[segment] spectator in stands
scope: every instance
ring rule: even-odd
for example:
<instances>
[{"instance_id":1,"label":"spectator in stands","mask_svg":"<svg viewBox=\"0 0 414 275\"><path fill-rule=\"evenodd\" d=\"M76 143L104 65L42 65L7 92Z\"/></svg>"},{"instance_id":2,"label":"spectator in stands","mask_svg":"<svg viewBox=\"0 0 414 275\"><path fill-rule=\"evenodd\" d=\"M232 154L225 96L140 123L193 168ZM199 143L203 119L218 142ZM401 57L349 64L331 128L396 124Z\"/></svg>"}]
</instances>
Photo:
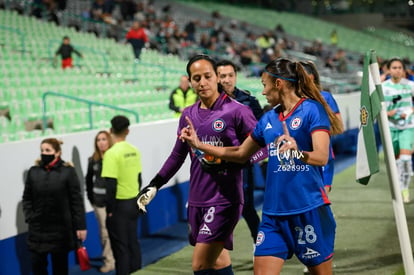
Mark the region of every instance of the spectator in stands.
<instances>
[{"instance_id":1,"label":"spectator in stands","mask_svg":"<svg viewBox=\"0 0 414 275\"><path fill-rule=\"evenodd\" d=\"M324 50L322 42L320 39L316 39L312 41L312 45L304 48L304 53L321 57L324 55Z\"/></svg>"},{"instance_id":2,"label":"spectator in stands","mask_svg":"<svg viewBox=\"0 0 414 275\"><path fill-rule=\"evenodd\" d=\"M256 40L256 45L260 50L262 53L266 51L268 48L272 48L275 44L276 42L271 33L269 32L265 32L267 33L262 33Z\"/></svg>"},{"instance_id":3,"label":"spectator in stands","mask_svg":"<svg viewBox=\"0 0 414 275\"><path fill-rule=\"evenodd\" d=\"M145 46L145 44L149 42L145 29L141 25L138 21L135 21L130 29L126 35L126 41L131 44L134 54L136 60L140 59L141 52L142 50Z\"/></svg>"},{"instance_id":4,"label":"spectator in stands","mask_svg":"<svg viewBox=\"0 0 414 275\"><path fill-rule=\"evenodd\" d=\"M195 36L196 32L196 28L197 22L195 20L191 20L185 25L184 30L187 34L187 36L188 40L194 43L196 42Z\"/></svg>"},{"instance_id":5,"label":"spectator in stands","mask_svg":"<svg viewBox=\"0 0 414 275\"><path fill-rule=\"evenodd\" d=\"M79 57L83 58L83 55L73 47L70 43L70 39L67 35L63 37L63 41L62 43L58 49L55 54L54 64L56 65L57 60L57 56L61 55L61 65L62 69L71 68L73 67L72 54L73 53L77 54Z\"/></svg>"},{"instance_id":6,"label":"spectator in stands","mask_svg":"<svg viewBox=\"0 0 414 275\"><path fill-rule=\"evenodd\" d=\"M282 24L278 23L275 28L275 30L277 33L281 33L281 34L285 33L285 32L284 28Z\"/></svg>"},{"instance_id":7,"label":"spectator in stands","mask_svg":"<svg viewBox=\"0 0 414 275\"><path fill-rule=\"evenodd\" d=\"M103 21L109 23L110 23L110 18L112 18L112 13L115 7L115 2L112 0L96 0L92 3L90 11L90 18L95 20L98 21Z\"/></svg>"},{"instance_id":8,"label":"spectator in stands","mask_svg":"<svg viewBox=\"0 0 414 275\"><path fill-rule=\"evenodd\" d=\"M208 35L209 34L203 33L202 33L200 37L199 45L201 48L208 49L210 46L210 39Z\"/></svg>"},{"instance_id":9,"label":"spectator in stands","mask_svg":"<svg viewBox=\"0 0 414 275\"><path fill-rule=\"evenodd\" d=\"M336 29L333 29L330 35L330 39L332 47L333 46L337 46L338 44L338 34Z\"/></svg>"},{"instance_id":10,"label":"spectator in stands","mask_svg":"<svg viewBox=\"0 0 414 275\"><path fill-rule=\"evenodd\" d=\"M169 100L169 109L170 109L175 112L175 117L180 117L184 109L185 108L194 104L198 99L198 97L196 93L190 86L188 76L184 75L183 74L180 78L180 82L178 87L171 92Z\"/></svg>"},{"instance_id":11,"label":"spectator in stands","mask_svg":"<svg viewBox=\"0 0 414 275\"><path fill-rule=\"evenodd\" d=\"M61 4L56 1L52 0L47 1L43 0L34 0L32 4L32 7L31 14L36 17L40 19L45 19L50 22L53 22L59 25L59 20L57 16L57 10L61 8ZM60 1L58 2L62 2L64 1Z\"/></svg>"},{"instance_id":12,"label":"spectator in stands","mask_svg":"<svg viewBox=\"0 0 414 275\"><path fill-rule=\"evenodd\" d=\"M230 97L247 106L251 109L256 119L259 120L263 114L263 111L257 99L251 95L249 91L240 89L236 87L237 79L237 69L235 64L228 60L222 60L217 63L217 71L219 82L222 86L224 90ZM259 227L260 219L255 208L254 199L254 195L255 185L252 165L249 165L243 169L243 180L244 202L242 213L242 215L248 225L254 243L255 243Z\"/></svg>"},{"instance_id":13,"label":"spectator in stands","mask_svg":"<svg viewBox=\"0 0 414 275\"><path fill-rule=\"evenodd\" d=\"M126 141L126 138L129 133L129 128L130 123L128 118L118 114L111 119L111 132L113 139L113 146L105 152L103 160L102 172L101 176L104 180L106 188L106 210L107 214L106 223L110 239L115 262L116 274L129 274L135 272L141 268L141 253L140 244L137 236L138 216L136 201L136 197L140 189L141 183L141 174L142 168L141 159L141 155L138 149Z\"/></svg>"},{"instance_id":14,"label":"spectator in stands","mask_svg":"<svg viewBox=\"0 0 414 275\"><path fill-rule=\"evenodd\" d=\"M106 188L105 183L101 176L102 168L102 161L104 153L112 146L112 140L109 132L105 131L99 131L95 137L94 146L94 153L88 160L88 164L87 173L85 179L86 185L87 197L94 210L98 222L98 226L101 244L103 249L102 254L104 264L100 269L101 272L105 273L115 269L115 262L108 233L106 226L106 219L107 215L105 206L106 196Z\"/></svg>"},{"instance_id":15,"label":"spectator in stands","mask_svg":"<svg viewBox=\"0 0 414 275\"><path fill-rule=\"evenodd\" d=\"M133 17L134 20L139 22L143 22L146 18L146 16L145 7L143 2L138 2L136 5L135 11Z\"/></svg>"},{"instance_id":16,"label":"spectator in stands","mask_svg":"<svg viewBox=\"0 0 414 275\"><path fill-rule=\"evenodd\" d=\"M396 160L398 172L400 177L400 183L403 200L406 204L410 202L409 183L410 185L412 174L412 157L414 141L414 119L413 110L414 82L405 78L405 66L402 60L398 58L391 58L388 63L388 67L390 78L382 83L382 87L385 100L387 107L387 113Z\"/></svg>"},{"instance_id":17,"label":"spectator in stands","mask_svg":"<svg viewBox=\"0 0 414 275\"><path fill-rule=\"evenodd\" d=\"M333 60L335 64L335 69L336 67L337 72L342 73L347 73L348 71L348 61L347 59L345 50L341 49L339 49L336 53Z\"/></svg>"},{"instance_id":18,"label":"spectator in stands","mask_svg":"<svg viewBox=\"0 0 414 275\"><path fill-rule=\"evenodd\" d=\"M172 34L166 33L168 34L166 38L167 38L167 49L168 47L167 53L177 55L179 54L179 50L181 49L184 44L183 42L184 42L181 32L177 29L175 29Z\"/></svg>"},{"instance_id":19,"label":"spectator in stands","mask_svg":"<svg viewBox=\"0 0 414 275\"><path fill-rule=\"evenodd\" d=\"M308 267L312 274L332 274L332 260L336 225L323 184L320 166L327 163L329 152L329 132L336 134L339 126L336 116L332 113L319 91L300 64L286 59L276 59L267 65L261 79L264 88L262 93L275 109L263 115L253 131L240 146L222 147L200 141L198 137L200 129L194 127L191 118L187 117L188 128L184 123L180 136L193 148L226 160L244 163L261 147L267 147L269 152L268 172L267 174L262 219L256 243L254 269L254 274L280 274L285 261L295 253L299 260Z\"/></svg>"},{"instance_id":20,"label":"spectator in stands","mask_svg":"<svg viewBox=\"0 0 414 275\"><path fill-rule=\"evenodd\" d=\"M346 52L342 49L338 49L333 56L327 56L325 59L325 67L329 68L334 71L341 73L347 73L348 71L348 61L346 56Z\"/></svg>"},{"instance_id":21,"label":"spectator in stands","mask_svg":"<svg viewBox=\"0 0 414 275\"><path fill-rule=\"evenodd\" d=\"M341 125L341 129L339 132L339 134L343 133L343 121L338 105L336 101L330 92L324 91L322 89L320 81L319 73L317 69L315 64L311 61L302 61L300 62L310 77L314 82L317 88L320 90L323 97L334 114L336 115L340 125ZM323 180L326 192L329 193L331 190L333 181L334 171L334 159L335 159L333 150L331 141L329 151L329 156L328 163L322 167L323 176Z\"/></svg>"},{"instance_id":22,"label":"spectator in stands","mask_svg":"<svg viewBox=\"0 0 414 275\"><path fill-rule=\"evenodd\" d=\"M77 240L84 241L87 233L86 228L85 210L78 177L72 163L66 162L61 159L61 142L54 138L48 138L41 141L40 149L40 159L37 160L35 165L30 168L27 175L23 196L23 211L25 216L25 220L29 225L27 241L31 256L32 270L33 274L48 274L48 255L51 255L52 268L53 274L68 274L68 257L69 251L77 249Z\"/></svg>"},{"instance_id":23,"label":"spectator in stands","mask_svg":"<svg viewBox=\"0 0 414 275\"><path fill-rule=\"evenodd\" d=\"M120 11L121 15L123 21L129 21L134 20L134 16L138 10L138 5L137 3L136 5L134 0L123 0L119 2L120 7ZM135 20L140 21L146 20L145 19L145 17L143 17L138 20L135 17Z\"/></svg>"},{"instance_id":24,"label":"spectator in stands","mask_svg":"<svg viewBox=\"0 0 414 275\"><path fill-rule=\"evenodd\" d=\"M168 182L183 164L188 154L191 156L190 180L190 191L188 199L188 216L190 231L189 240L191 245L195 246L192 259L192 267L194 274L233 274L229 250L233 248L232 237L233 231L240 217L243 203L241 165L222 161L216 158L211 158L202 152L191 147L178 137L173 150L161 169L151 181L138 195L138 204L141 210L145 212L145 207L154 197L158 189ZM201 98L199 102L185 109L180 119L177 133L180 134L182 128L188 126L185 117L190 117L204 143L218 143L222 146L232 146L239 145L248 135L256 123L254 116L249 108L234 101L221 90L216 72L216 62L208 55L196 55L190 59L187 65L187 72L193 88Z\"/></svg>"}]
</instances>

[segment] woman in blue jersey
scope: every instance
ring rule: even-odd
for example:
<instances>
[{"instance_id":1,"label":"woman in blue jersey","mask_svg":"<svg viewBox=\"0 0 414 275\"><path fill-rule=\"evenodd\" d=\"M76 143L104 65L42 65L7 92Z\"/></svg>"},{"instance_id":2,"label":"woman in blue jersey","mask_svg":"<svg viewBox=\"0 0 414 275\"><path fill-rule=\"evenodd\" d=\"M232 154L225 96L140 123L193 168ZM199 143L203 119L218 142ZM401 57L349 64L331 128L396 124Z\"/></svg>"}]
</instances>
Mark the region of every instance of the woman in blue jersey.
<instances>
[{"instance_id":1,"label":"woman in blue jersey","mask_svg":"<svg viewBox=\"0 0 414 275\"><path fill-rule=\"evenodd\" d=\"M308 74L313 80L317 88L320 90L323 97L332 111L337 117L340 122L340 125L342 128L339 134L343 133L343 121L340 112L339 108L336 101L330 92L321 90L323 89L320 83L320 79L318 71L315 64L311 61L302 61L300 62ZM324 184L325 188L328 193L331 191L334 173L334 160L335 158L332 146L332 142L330 145L330 149L328 163L322 167Z\"/></svg>"},{"instance_id":2,"label":"woman in blue jersey","mask_svg":"<svg viewBox=\"0 0 414 275\"><path fill-rule=\"evenodd\" d=\"M262 219L256 243L254 266L255 274L279 274L286 259L290 258L295 254L301 262L307 266L312 274L332 274L332 261L336 224L330 209L329 202L322 179L321 167L328 162L330 135L338 133L341 129L338 119L328 106L317 88L300 63L284 59L275 59L266 66L261 78L264 87L262 92L269 104L276 107L263 115L253 132L240 146L226 147L216 147L200 142L195 129L190 118L186 118L188 125L181 130L181 139L186 141L193 147L225 160L243 163L261 147L267 147L269 156Z\"/></svg>"},{"instance_id":3,"label":"woman in blue jersey","mask_svg":"<svg viewBox=\"0 0 414 275\"><path fill-rule=\"evenodd\" d=\"M152 199L159 188L170 180L180 168L189 154L191 158L190 177L188 204L189 242L194 246L192 261L193 274L202 275L212 274L229 275L233 274L229 250L233 249L233 231L241 215L243 203L242 172L240 164L226 162L207 155L203 152L191 147L177 138L173 151L152 181L138 195L137 203L140 209L145 211L145 207ZM190 117L193 122L193 127L198 131L200 138L203 142L220 146L239 146L253 129L257 122L250 108L232 99L223 91L219 87L215 61L206 55L198 55L188 60L187 71L192 87L196 92L200 100L193 105L185 108L180 119L177 134L180 135L181 129L187 125L184 117Z\"/></svg>"}]
</instances>

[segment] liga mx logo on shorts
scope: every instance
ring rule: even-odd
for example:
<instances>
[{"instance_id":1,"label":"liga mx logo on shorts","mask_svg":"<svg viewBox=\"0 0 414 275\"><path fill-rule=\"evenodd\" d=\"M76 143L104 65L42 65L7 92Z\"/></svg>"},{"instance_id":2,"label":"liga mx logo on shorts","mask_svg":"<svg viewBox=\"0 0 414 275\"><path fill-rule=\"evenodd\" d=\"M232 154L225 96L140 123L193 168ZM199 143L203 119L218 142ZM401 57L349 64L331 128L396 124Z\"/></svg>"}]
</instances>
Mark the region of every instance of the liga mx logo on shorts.
<instances>
[{"instance_id":1,"label":"liga mx logo on shorts","mask_svg":"<svg viewBox=\"0 0 414 275\"><path fill-rule=\"evenodd\" d=\"M300 117L295 117L297 118L292 119L290 125L290 127L292 130L296 130L297 129L301 126L301 122L302 122Z\"/></svg>"},{"instance_id":2,"label":"liga mx logo on shorts","mask_svg":"<svg viewBox=\"0 0 414 275\"><path fill-rule=\"evenodd\" d=\"M226 125L225 124L224 120L220 119L216 119L212 124L212 128L215 130L213 131L220 132L224 130Z\"/></svg>"},{"instance_id":3,"label":"liga mx logo on shorts","mask_svg":"<svg viewBox=\"0 0 414 275\"><path fill-rule=\"evenodd\" d=\"M259 231L257 235L256 242L256 246L258 246L262 244L265 238L265 235L263 231Z\"/></svg>"}]
</instances>

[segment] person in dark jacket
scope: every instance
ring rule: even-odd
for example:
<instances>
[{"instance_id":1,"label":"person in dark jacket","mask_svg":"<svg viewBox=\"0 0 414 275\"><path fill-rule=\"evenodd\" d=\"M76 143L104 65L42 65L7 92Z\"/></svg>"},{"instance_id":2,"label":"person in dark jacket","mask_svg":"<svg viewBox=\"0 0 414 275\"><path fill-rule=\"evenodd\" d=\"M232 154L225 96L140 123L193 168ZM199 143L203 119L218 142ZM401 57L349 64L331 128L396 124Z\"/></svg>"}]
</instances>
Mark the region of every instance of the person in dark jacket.
<instances>
[{"instance_id":1,"label":"person in dark jacket","mask_svg":"<svg viewBox=\"0 0 414 275\"><path fill-rule=\"evenodd\" d=\"M100 269L101 273L106 273L115 269L115 262L108 233L106 226L106 216L107 216L105 204L106 196L106 190L105 183L101 176L103 155L112 145L110 133L106 131L99 131L95 138L94 145L95 150L92 156L88 160L88 167L86 177L86 183L87 197L93 208L98 222L101 244L103 249L102 254L104 264Z\"/></svg>"},{"instance_id":2,"label":"person in dark jacket","mask_svg":"<svg viewBox=\"0 0 414 275\"><path fill-rule=\"evenodd\" d=\"M235 64L228 60L222 60L217 63L217 71L219 78L219 82L222 86L225 92L232 98L246 106L250 107L257 121L263 115L263 111L258 100L247 91L236 88L237 76L237 69ZM244 202L242 214L249 228L254 244L256 241L260 220L254 205L254 191L255 187L253 171L253 166L250 165L243 169L243 184Z\"/></svg>"},{"instance_id":3,"label":"person in dark jacket","mask_svg":"<svg viewBox=\"0 0 414 275\"><path fill-rule=\"evenodd\" d=\"M236 87L237 77L237 69L236 65L232 62L228 60L221 60L217 62L217 71L219 78L219 82L222 86L225 92L231 97L237 101L245 105L249 106L257 120L263 115L263 110L259 102L256 97L252 96L249 91L240 89Z\"/></svg>"},{"instance_id":4,"label":"person in dark jacket","mask_svg":"<svg viewBox=\"0 0 414 275\"><path fill-rule=\"evenodd\" d=\"M73 67L72 57L72 53L76 53L79 57L83 57L83 55L73 47L70 43L70 38L67 36L65 36L62 43L58 49L55 54L55 61L54 61L56 64L56 59L60 54L61 58L61 65L62 69L70 68Z\"/></svg>"},{"instance_id":5,"label":"person in dark jacket","mask_svg":"<svg viewBox=\"0 0 414 275\"><path fill-rule=\"evenodd\" d=\"M77 240L84 241L87 233L86 228L85 211L81 192L80 183L73 165L61 159L61 142L54 138L46 138L41 143L41 158L29 169L25 183L23 198L23 208L25 220L28 224L28 237L27 241L29 249L31 253L32 271L34 275L41 274L47 274L48 256L50 253L51 257L53 274L63 275L68 274L68 252L77 248Z\"/></svg>"}]
</instances>

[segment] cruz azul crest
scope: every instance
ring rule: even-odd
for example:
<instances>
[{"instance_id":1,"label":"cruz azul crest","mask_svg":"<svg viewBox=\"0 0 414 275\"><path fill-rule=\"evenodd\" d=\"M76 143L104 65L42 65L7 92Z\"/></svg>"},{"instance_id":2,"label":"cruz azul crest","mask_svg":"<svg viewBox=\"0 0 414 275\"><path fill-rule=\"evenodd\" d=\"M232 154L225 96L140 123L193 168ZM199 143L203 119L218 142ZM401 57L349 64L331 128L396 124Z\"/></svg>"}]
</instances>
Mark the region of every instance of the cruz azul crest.
<instances>
[{"instance_id":1,"label":"cruz azul crest","mask_svg":"<svg viewBox=\"0 0 414 275\"><path fill-rule=\"evenodd\" d=\"M224 130L226 125L225 124L224 120L220 119L216 119L212 124L212 128L217 132L220 132Z\"/></svg>"}]
</instances>

